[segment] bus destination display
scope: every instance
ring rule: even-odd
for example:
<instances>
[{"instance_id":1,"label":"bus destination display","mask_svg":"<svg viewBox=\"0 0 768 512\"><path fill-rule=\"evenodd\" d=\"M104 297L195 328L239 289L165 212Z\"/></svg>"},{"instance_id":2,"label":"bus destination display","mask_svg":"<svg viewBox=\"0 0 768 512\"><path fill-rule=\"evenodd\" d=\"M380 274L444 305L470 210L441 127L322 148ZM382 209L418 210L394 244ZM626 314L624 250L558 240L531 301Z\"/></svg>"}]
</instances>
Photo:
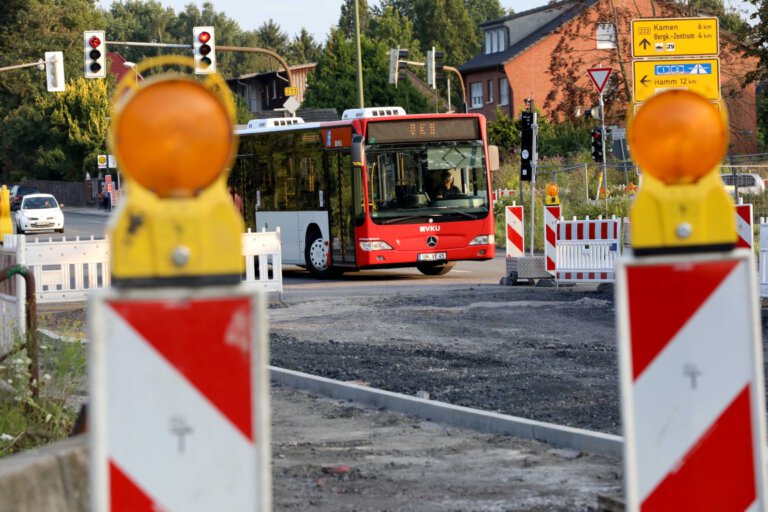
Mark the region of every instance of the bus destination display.
<instances>
[{"instance_id":1,"label":"bus destination display","mask_svg":"<svg viewBox=\"0 0 768 512\"><path fill-rule=\"evenodd\" d=\"M367 127L369 144L380 144L400 142L462 140L478 140L481 138L478 120L474 118L459 118L457 119L441 119L394 121L370 122Z\"/></svg>"}]
</instances>

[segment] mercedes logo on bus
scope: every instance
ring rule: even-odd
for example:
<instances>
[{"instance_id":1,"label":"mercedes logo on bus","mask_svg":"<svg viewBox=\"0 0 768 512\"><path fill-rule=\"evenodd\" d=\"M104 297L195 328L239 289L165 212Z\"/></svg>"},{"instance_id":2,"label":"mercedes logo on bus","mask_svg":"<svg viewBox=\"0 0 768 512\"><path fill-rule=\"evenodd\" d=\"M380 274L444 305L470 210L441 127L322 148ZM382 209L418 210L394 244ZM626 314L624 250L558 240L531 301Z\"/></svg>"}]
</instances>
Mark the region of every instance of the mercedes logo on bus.
<instances>
[{"instance_id":1,"label":"mercedes logo on bus","mask_svg":"<svg viewBox=\"0 0 768 512\"><path fill-rule=\"evenodd\" d=\"M427 245L430 247L434 247L436 246L438 242L438 238L435 236L429 236L426 241Z\"/></svg>"}]
</instances>

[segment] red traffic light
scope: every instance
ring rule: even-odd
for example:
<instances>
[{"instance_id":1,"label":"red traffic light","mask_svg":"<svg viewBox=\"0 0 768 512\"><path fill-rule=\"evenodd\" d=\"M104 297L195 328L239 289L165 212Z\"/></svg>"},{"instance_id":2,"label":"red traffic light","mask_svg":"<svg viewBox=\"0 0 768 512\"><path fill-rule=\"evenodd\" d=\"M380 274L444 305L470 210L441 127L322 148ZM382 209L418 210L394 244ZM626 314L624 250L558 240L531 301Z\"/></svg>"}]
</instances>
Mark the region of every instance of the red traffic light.
<instances>
[{"instance_id":1,"label":"red traffic light","mask_svg":"<svg viewBox=\"0 0 768 512\"><path fill-rule=\"evenodd\" d=\"M199 34L198 39L201 43L206 43L211 40L211 36L209 32L204 31Z\"/></svg>"},{"instance_id":2,"label":"red traffic light","mask_svg":"<svg viewBox=\"0 0 768 512\"><path fill-rule=\"evenodd\" d=\"M94 36L92 36L89 40L89 44L92 48L96 48L100 46L101 45L101 41L98 37Z\"/></svg>"}]
</instances>

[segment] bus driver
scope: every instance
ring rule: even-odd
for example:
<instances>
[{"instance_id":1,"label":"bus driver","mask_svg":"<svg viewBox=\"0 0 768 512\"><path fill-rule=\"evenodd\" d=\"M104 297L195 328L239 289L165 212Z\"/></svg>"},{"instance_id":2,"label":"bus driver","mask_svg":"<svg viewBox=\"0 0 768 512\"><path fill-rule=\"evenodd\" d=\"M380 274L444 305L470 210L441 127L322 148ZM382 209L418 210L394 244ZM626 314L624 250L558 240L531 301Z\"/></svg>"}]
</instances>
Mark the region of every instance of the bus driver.
<instances>
[{"instance_id":1,"label":"bus driver","mask_svg":"<svg viewBox=\"0 0 768 512\"><path fill-rule=\"evenodd\" d=\"M435 199L442 199L458 195L460 192L459 188L454 185L453 182L454 178L450 171L445 170L442 174L442 183L437 189L435 193Z\"/></svg>"}]
</instances>

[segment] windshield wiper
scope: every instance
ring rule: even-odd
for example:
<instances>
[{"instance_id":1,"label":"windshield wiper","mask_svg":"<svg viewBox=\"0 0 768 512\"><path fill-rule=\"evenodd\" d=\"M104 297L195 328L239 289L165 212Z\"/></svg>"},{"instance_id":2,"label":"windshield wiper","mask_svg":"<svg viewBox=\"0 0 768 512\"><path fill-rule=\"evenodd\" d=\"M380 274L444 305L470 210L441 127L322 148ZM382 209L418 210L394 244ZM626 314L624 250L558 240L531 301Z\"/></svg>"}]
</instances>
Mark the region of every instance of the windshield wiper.
<instances>
[{"instance_id":1,"label":"windshield wiper","mask_svg":"<svg viewBox=\"0 0 768 512\"><path fill-rule=\"evenodd\" d=\"M477 220L481 217L458 209L451 208L444 206L438 206L432 208L443 210L445 210L450 213L454 213L459 214L473 220Z\"/></svg>"},{"instance_id":2,"label":"windshield wiper","mask_svg":"<svg viewBox=\"0 0 768 512\"><path fill-rule=\"evenodd\" d=\"M399 217L388 219L378 218L384 224L393 224L409 220L427 217L431 215L426 214L412 215Z\"/></svg>"}]
</instances>

